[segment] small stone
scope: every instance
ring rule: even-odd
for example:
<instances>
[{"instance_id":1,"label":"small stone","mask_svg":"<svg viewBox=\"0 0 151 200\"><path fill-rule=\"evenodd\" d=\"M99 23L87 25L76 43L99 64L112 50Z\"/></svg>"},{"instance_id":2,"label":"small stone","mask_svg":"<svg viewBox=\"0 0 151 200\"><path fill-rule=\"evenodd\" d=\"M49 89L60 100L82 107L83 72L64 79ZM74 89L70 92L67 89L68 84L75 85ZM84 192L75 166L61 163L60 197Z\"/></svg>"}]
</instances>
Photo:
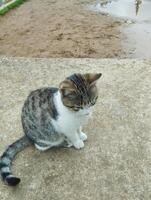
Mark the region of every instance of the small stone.
<instances>
[{"instance_id":1,"label":"small stone","mask_svg":"<svg viewBox=\"0 0 151 200\"><path fill-rule=\"evenodd\" d=\"M128 24L132 24L134 22L131 20L127 20L126 23Z\"/></svg>"}]
</instances>

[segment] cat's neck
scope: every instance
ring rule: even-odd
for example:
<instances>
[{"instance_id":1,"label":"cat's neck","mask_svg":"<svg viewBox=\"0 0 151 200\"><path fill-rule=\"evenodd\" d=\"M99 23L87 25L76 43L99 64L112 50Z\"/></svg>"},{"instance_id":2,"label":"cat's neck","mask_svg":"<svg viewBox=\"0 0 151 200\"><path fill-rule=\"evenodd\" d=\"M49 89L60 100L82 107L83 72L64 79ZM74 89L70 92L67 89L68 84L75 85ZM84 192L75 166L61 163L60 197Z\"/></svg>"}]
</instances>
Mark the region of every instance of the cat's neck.
<instances>
[{"instance_id":1,"label":"cat's neck","mask_svg":"<svg viewBox=\"0 0 151 200\"><path fill-rule=\"evenodd\" d=\"M65 106L64 105L61 98L61 94L59 90L58 91L55 96L54 99L55 104L57 109L60 114L65 113L63 112L67 112L71 114L74 112L71 111Z\"/></svg>"}]
</instances>

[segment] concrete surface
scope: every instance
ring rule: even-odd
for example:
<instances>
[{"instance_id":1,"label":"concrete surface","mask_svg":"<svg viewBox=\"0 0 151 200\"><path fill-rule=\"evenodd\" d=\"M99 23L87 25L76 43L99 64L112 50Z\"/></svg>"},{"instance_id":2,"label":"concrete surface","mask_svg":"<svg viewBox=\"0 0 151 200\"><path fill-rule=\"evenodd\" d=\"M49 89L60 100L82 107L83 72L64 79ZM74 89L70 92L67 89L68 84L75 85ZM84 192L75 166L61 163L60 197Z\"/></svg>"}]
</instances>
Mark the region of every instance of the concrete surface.
<instances>
[{"instance_id":1,"label":"concrete surface","mask_svg":"<svg viewBox=\"0 0 151 200\"><path fill-rule=\"evenodd\" d=\"M66 76L74 72L102 72L103 76L98 83L100 97L96 106L93 117L85 128L85 132L87 132L89 137L84 149L78 151L72 148L68 149L53 149L42 153L32 147L30 147L18 154L13 164L13 172L23 180L17 188L10 188L0 181L0 200L85 200L151 200L151 61L139 60L118 60L76 59L34 59L0 58L0 118L0 153L11 143L23 134L22 131L20 119L21 108L26 97L30 91L43 86L57 86L60 81Z\"/></svg>"}]
</instances>

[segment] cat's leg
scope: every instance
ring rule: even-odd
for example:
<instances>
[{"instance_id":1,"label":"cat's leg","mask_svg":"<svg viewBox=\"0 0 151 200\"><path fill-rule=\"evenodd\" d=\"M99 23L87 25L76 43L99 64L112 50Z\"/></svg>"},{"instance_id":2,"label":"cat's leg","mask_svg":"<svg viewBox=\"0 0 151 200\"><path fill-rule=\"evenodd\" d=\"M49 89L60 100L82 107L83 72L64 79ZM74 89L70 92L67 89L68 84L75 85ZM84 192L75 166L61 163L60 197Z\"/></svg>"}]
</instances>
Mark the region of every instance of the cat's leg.
<instances>
[{"instance_id":1,"label":"cat's leg","mask_svg":"<svg viewBox=\"0 0 151 200\"><path fill-rule=\"evenodd\" d=\"M51 148L53 146L51 144L46 141L38 140L40 141L35 142L34 144L37 149L41 151L45 151Z\"/></svg>"},{"instance_id":2,"label":"cat's leg","mask_svg":"<svg viewBox=\"0 0 151 200\"><path fill-rule=\"evenodd\" d=\"M51 141L45 140L39 140L35 142L35 146L38 150L43 151L45 151L52 147L56 147L60 146L63 142L64 141L64 137L61 135L60 135L56 138L57 139L53 141L49 140Z\"/></svg>"},{"instance_id":3,"label":"cat's leg","mask_svg":"<svg viewBox=\"0 0 151 200\"><path fill-rule=\"evenodd\" d=\"M73 145L69 140L67 137L62 144L61 146L68 148L72 147Z\"/></svg>"},{"instance_id":4,"label":"cat's leg","mask_svg":"<svg viewBox=\"0 0 151 200\"><path fill-rule=\"evenodd\" d=\"M80 138L78 134L79 133L75 131L75 132L66 133L66 136L70 142L76 149L80 149L84 147L84 143L83 142Z\"/></svg>"},{"instance_id":5,"label":"cat's leg","mask_svg":"<svg viewBox=\"0 0 151 200\"><path fill-rule=\"evenodd\" d=\"M51 146L41 146L35 143L35 147L40 151L45 151L51 148Z\"/></svg>"},{"instance_id":6,"label":"cat's leg","mask_svg":"<svg viewBox=\"0 0 151 200\"><path fill-rule=\"evenodd\" d=\"M87 140L87 136L83 131L82 133L82 128L81 126L78 130L78 132L79 136L82 141L86 141Z\"/></svg>"}]
</instances>

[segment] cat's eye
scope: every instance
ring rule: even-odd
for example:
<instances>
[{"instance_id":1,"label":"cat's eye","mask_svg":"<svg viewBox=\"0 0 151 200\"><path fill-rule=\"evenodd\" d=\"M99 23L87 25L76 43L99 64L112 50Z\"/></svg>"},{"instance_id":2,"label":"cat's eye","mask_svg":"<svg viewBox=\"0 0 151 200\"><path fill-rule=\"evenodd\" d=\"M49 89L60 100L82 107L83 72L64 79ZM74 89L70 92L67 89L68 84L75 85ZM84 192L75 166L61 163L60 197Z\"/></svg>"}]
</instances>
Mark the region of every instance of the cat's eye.
<instances>
[{"instance_id":1,"label":"cat's eye","mask_svg":"<svg viewBox=\"0 0 151 200\"><path fill-rule=\"evenodd\" d=\"M74 110L77 111L81 109L84 109L80 106L76 106L75 105Z\"/></svg>"},{"instance_id":2,"label":"cat's eye","mask_svg":"<svg viewBox=\"0 0 151 200\"><path fill-rule=\"evenodd\" d=\"M65 96L71 101L75 101L73 102L77 101L76 102L80 101L81 97L80 99L80 96L76 95L78 94L73 93L69 94L68 96Z\"/></svg>"},{"instance_id":3,"label":"cat's eye","mask_svg":"<svg viewBox=\"0 0 151 200\"><path fill-rule=\"evenodd\" d=\"M66 107L67 107L74 110L75 111L80 111L78 110L82 107L75 106L77 107L73 106L66 105Z\"/></svg>"},{"instance_id":4,"label":"cat's eye","mask_svg":"<svg viewBox=\"0 0 151 200\"><path fill-rule=\"evenodd\" d=\"M74 109L74 106L72 106L67 105L65 106L71 109Z\"/></svg>"},{"instance_id":5,"label":"cat's eye","mask_svg":"<svg viewBox=\"0 0 151 200\"><path fill-rule=\"evenodd\" d=\"M71 94L67 95L67 98L71 100L75 99L75 94Z\"/></svg>"},{"instance_id":6,"label":"cat's eye","mask_svg":"<svg viewBox=\"0 0 151 200\"><path fill-rule=\"evenodd\" d=\"M74 111L79 111L79 108L75 107L74 106Z\"/></svg>"}]
</instances>

